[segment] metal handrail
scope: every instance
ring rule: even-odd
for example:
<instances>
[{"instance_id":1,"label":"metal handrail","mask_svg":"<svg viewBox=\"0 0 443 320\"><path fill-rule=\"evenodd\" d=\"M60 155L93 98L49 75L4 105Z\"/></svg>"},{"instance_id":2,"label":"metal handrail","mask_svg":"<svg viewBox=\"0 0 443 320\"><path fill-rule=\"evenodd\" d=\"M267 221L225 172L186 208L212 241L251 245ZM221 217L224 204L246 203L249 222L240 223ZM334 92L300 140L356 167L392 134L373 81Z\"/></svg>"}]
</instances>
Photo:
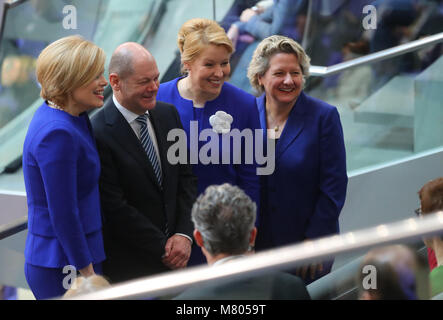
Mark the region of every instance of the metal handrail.
<instances>
[{"instance_id":1,"label":"metal handrail","mask_svg":"<svg viewBox=\"0 0 443 320\"><path fill-rule=\"evenodd\" d=\"M336 74L349 69L368 64L384 60L427 47L438 43L443 42L443 33L439 33L424 38L406 43L395 47L380 51L361 57L340 63L329 67L321 66L311 66L309 70L311 76L324 77Z\"/></svg>"},{"instance_id":2,"label":"metal handrail","mask_svg":"<svg viewBox=\"0 0 443 320\"><path fill-rule=\"evenodd\" d=\"M233 280L248 276L252 276L265 273L274 270L283 270L315 260L323 259L340 254L386 244L410 241L425 236L441 233L443 229L443 210L433 215L423 217L406 219L394 223L381 225L356 231L284 247L256 254L224 264L210 267L206 266L201 266L154 276L147 277L127 282L92 293L71 297L75 300L85 300L89 299L96 300L145 298L175 293L191 285L200 284L205 282L229 278Z\"/></svg>"}]
</instances>

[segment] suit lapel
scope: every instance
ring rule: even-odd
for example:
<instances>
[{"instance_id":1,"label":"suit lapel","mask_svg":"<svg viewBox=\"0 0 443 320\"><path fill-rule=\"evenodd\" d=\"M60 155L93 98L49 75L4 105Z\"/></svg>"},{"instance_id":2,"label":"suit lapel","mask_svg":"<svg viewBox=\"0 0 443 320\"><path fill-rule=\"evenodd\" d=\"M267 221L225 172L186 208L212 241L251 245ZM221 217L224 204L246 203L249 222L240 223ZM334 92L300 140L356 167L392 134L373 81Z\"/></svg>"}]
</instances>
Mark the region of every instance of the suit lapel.
<instances>
[{"instance_id":1,"label":"suit lapel","mask_svg":"<svg viewBox=\"0 0 443 320\"><path fill-rule=\"evenodd\" d=\"M276 162L281 156L299 135L303 129L304 125L304 115L305 111L306 97L302 91L290 113L284 129L276 146ZM259 112L261 127L265 129L267 128L266 123L266 103L265 96L264 94L257 99L257 105L259 109ZM267 133L264 133L264 137L267 138Z\"/></svg>"},{"instance_id":2,"label":"suit lapel","mask_svg":"<svg viewBox=\"0 0 443 320\"><path fill-rule=\"evenodd\" d=\"M263 141L266 141L267 137L267 132L266 117L265 98L265 94L264 94L256 99L258 111L259 111L259 116L261 128L263 129Z\"/></svg>"},{"instance_id":3,"label":"suit lapel","mask_svg":"<svg viewBox=\"0 0 443 320\"><path fill-rule=\"evenodd\" d=\"M158 183L154 171L148 157L139 140L126 120L111 101L104 109L106 124L111 127L110 129L110 133L115 141L135 159L145 171L150 178L155 181L158 187Z\"/></svg>"},{"instance_id":4,"label":"suit lapel","mask_svg":"<svg viewBox=\"0 0 443 320\"><path fill-rule=\"evenodd\" d=\"M294 141L299 135L303 129L305 120L304 116L305 110L304 110L306 103L306 98L303 92L301 92L295 104L290 113L284 129L280 137L276 150L276 161Z\"/></svg>"}]
</instances>

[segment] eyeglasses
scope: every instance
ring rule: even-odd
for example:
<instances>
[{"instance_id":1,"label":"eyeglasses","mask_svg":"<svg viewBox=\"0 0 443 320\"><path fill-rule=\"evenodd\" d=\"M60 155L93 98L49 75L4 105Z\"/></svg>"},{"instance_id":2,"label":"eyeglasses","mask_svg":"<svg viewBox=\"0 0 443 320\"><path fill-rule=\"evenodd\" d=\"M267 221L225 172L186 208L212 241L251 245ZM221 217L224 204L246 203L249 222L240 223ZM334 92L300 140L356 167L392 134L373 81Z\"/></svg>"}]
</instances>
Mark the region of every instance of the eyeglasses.
<instances>
[{"instance_id":1,"label":"eyeglasses","mask_svg":"<svg viewBox=\"0 0 443 320\"><path fill-rule=\"evenodd\" d=\"M414 211L417 216L421 216L422 214L422 212L421 207L414 210Z\"/></svg>"}]
</instances>

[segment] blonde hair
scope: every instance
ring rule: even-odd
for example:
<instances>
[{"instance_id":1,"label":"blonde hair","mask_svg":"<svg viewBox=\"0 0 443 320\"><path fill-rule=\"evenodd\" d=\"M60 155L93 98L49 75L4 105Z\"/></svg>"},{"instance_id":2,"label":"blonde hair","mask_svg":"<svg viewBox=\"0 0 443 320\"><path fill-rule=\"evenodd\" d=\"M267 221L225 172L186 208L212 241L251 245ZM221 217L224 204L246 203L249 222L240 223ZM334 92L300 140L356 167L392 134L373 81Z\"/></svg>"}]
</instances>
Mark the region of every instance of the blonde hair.
<instances>
[{"instance_id":1,"label":"blonde hair","mask_svg":"<svg viewBox=\"0 0 443 320\"><path fill-rule=\"evenodd\" d=\"M68 96L72 91L89 83L95 78L104 72L105 54L103 50L91 42L86 40L79 36L75 35L62 38L48 45L40 54L37 60L36 67L36 71L37 79L41 86L41 97L46 100L50 100L57 104L62 106L66 103Z\"/></svg>"},{"instance_id":2,"label":"blonde hair","mask_svg":"<svg viewBox=\"0 0 443 320\"><path fill-rule=\"evenodd\" d=\"M263 76L269 68L269 63L272 56L279 53L284 53L293 54L296 56L303 74L303 85L307 77L309 77L310 59L301 46L301 45L292 39L284 36L277 35L273 35L262 40L259 44L254 52L253 56L248 68L247 75L252 86L259 94L263 93L264 89L259 83L258 78L259 76Z\"/></svg>"},{"instance_id":3,"label":"blonde hair","mask_svg":"<svg viewBox=\"0 0 443 320\"><path fill-rule=\"evenodd\" d=\"M210 19L198 18L197 18L186 21L181 27L178 33L177 43L181 54L182 72L186 72L183 67L184 62L191 62L200 54L203 49L210 45L224 46L230 54L234 51L234 48L231 41L222 27L216 22Z\"/></svg>"},{"instance_id":4,"label":"blonde hair","mask_svg":"<svg viewBox=\"0 0 443 320\"><path fill-rule=\"evenodd\" d=\"M107 288L111 286L109 282L102 276L98 275L94 275L87 278L81 276L76 278L70 289L64 294L63 298L68 298L80 295L94 292L101 289Z\"/></svg>"}]
</instances>

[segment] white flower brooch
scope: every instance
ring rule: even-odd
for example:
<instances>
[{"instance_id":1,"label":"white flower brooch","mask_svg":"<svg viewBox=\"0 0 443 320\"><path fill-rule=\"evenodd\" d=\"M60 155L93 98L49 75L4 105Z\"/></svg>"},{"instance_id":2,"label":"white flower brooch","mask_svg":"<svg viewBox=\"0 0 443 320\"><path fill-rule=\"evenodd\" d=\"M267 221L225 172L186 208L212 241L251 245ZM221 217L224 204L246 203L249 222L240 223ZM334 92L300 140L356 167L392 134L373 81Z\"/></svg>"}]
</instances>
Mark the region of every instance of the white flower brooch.
<instances>
[{"instance_id":1,"label":"white flower brooch","mask_svg":"<svg viewBox=\"0 0 443 320\"><path fill-rule=\"evenodd\" d=\"M230 132L231 128L231 124L233 121L233 117L229 114L223 111L218 111L208 119L211 125L214 132L219 133L225 134Z\"/></svg>"}]
</instances>

